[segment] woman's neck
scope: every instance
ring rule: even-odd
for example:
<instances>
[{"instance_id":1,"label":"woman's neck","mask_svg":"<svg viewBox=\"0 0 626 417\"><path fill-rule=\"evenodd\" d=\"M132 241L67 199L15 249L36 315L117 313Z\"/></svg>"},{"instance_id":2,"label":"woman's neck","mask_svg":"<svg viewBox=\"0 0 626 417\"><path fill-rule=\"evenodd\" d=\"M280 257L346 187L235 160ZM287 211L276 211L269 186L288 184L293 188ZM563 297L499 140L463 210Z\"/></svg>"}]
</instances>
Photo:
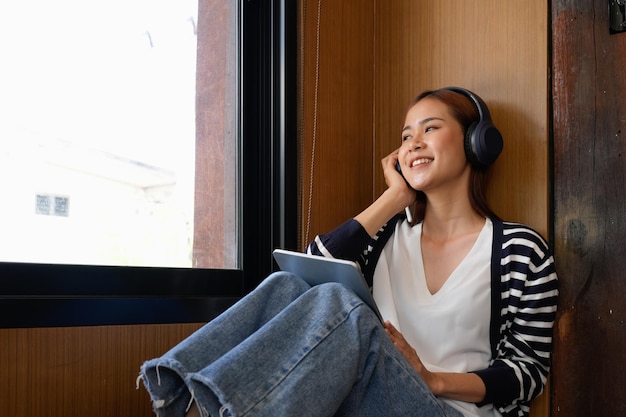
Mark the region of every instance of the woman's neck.
<instances>
[{"instance_id":1,"label":"woman's neck","mask_svg":"<svg viewBox=\"0 0 626 417\"><path fill-rule=\"evenodd\" d=\"M422 234L430 239L442 241L447 240L456 236L463 235L480 231L484 225L485 220L482 216L475 212L470 203L468 198L454 200L439 200L427 199L427 203L422 226Z\"/></svg>"}]
</instances>

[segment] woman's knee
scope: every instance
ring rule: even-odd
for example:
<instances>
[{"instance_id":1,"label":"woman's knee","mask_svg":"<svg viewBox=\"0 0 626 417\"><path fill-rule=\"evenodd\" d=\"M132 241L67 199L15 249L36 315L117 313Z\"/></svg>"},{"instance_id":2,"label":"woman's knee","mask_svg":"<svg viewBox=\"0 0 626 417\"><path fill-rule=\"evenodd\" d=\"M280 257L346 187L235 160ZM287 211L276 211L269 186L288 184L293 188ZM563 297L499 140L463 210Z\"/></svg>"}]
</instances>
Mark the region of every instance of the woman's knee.
<instances>
[{"instance_id":1,"label":"woman's knee","mask_svg":"<svg viewBox=\"0 0 626 417\"><path fill-rule=\"evenodd\" d=\"M355 307L365 303L354 292L341 283L333 282L329 282L323 284L317 285L310 289L311 296L318 299L320 303L327 302L337 305L351 306Z\"/></svg>"},{"instance_id":2,"label":"woman's knee","mask_svg":"<svg viewBox=\"0 0 626 417\"><path fill-rule=\"evenodd\" d=\"M261 282L260 287L280 288L282 290L292 290L301 293L310 290L311 286L298 276L288 272L282 271L278 271L269 275Z\"/></svg>"}]
</instances>

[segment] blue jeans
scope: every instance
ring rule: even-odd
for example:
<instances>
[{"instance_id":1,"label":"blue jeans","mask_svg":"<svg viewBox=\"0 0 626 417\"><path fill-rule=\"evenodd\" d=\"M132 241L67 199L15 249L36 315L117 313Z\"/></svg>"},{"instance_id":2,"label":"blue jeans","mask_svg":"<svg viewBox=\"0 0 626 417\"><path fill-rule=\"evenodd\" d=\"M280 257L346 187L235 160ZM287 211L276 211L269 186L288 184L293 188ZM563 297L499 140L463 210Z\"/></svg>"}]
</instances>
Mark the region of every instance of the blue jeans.
<instances>
[{"instance_id":1,"label":"blue jeans","mask_svg":"<svg viewBox=\"0 0 626 417\"><path fill-rule=\"evenodd\" d=\"M294 275L281 272L271 275L254 290L224 313L181 342L162 357L148 361L142 366L140 376L153 401L155 413L160 417L182 417L194 399L203 416L289 416L309 417L338 416L394 416L463 417L460 413L452 409L435 396L393 345L376 316L357 296L340 284L327 284L311 287Z\"/></svg>"}]
</instances>

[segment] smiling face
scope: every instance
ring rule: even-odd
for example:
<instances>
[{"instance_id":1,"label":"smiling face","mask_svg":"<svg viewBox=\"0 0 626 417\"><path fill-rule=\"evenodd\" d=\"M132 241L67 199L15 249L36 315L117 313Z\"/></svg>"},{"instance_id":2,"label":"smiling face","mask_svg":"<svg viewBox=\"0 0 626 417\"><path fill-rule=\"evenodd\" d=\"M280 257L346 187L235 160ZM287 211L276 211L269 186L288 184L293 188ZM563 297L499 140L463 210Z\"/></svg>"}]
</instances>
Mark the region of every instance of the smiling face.
<instances>
[{"instance_id":1,"label":"smiling face","mask_svg":"<svg viewBox=\"0 0 626 417\"><path fill-rule=\"evenodd\" d=\"M471 168L465 156L464 143L464 131L458 120L451 114L447 105L440 100L430 97L425 97L410 108L406 115L404 127L402 131L402 145L399 151L398 158L404 177L414 189L427 193L441 190L448 192L467 190Z\"/></svg>"}]
</instances>

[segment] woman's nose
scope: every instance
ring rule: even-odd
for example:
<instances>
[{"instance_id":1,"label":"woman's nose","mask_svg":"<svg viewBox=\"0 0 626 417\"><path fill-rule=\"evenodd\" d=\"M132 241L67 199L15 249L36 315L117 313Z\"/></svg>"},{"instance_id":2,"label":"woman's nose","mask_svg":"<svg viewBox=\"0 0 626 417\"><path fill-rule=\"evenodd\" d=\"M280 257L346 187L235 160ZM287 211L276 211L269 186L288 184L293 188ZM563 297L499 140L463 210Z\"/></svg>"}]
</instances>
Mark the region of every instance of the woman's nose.
<instances>
[{"instance_id":1,"label":"woman's nose","mask_svg":"<svg viewBox=\"0 0 626 417\"><path fill-rule=\"evenodd\" d=\"M408 146L408 150L411 151L422 149L424 145L422 141L417 138L410 138L407 145Z\"/></svg>"}]
</instances>

